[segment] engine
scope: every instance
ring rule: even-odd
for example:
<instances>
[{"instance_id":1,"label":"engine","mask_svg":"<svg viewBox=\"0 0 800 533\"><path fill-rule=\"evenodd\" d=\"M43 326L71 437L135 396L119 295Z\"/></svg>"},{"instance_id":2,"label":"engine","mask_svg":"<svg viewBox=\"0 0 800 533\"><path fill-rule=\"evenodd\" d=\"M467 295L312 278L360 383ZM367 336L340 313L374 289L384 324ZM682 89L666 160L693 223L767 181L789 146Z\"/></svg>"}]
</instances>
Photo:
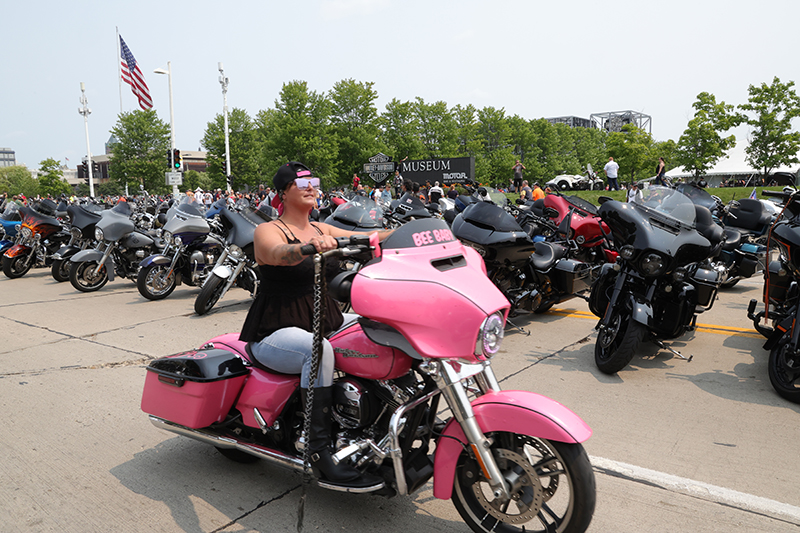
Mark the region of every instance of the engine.
<instances>
[{"instance_id":1,"label":"engine","mask_svg":"<svg viewBox=\"0 0 800 533\"><path fill-rule=\"evenodd\" d=\"M375 421L381 410L381 401L376 395L366 384L355 378L347 377L338 381L334 384L333 397L333 417L342 428L349 429L358 429L367 427Z\"/></svg>"}]
</instances>

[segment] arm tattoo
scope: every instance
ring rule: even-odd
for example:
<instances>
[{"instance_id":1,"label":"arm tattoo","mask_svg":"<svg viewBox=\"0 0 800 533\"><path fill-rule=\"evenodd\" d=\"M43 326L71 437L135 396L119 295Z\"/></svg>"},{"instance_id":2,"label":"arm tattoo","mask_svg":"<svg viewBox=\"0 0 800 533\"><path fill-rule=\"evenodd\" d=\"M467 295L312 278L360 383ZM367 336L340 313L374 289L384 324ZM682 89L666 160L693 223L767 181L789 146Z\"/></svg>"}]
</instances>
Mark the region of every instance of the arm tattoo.
<instances>
[{"instance_id":1,"label":"arm tattoo","mask_svg":"<svg viewBox=\"0 0 800 533\"><path fill-rule=\"evenodd\" d=\"M281 266L293 266L302 261L304 257L300 252L300 247L292 244L283 244L278 247L277 254Z\"/></svg>"}]
</instances>

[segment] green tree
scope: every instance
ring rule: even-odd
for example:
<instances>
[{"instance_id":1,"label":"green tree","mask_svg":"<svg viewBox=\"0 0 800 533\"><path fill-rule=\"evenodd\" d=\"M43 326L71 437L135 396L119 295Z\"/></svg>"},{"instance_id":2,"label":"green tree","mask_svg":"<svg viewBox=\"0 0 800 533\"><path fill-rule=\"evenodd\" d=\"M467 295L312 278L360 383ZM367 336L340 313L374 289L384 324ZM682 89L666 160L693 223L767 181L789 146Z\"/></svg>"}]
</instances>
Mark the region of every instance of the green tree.
<instances>
[{"instance_id":1,"label":"green tree","mask_svg":"<svg viewBox=\"0 0 800 533\"><path fill-rule=\"evenodd\" d=\"M693 173L696 179L706 174L736 143L736 139L733 134L723 138L720 134L738 125L741 119L739 115L734 112L734 107L723 102L717 103L714 95L706 92L701 92L693 105L695 112L686 129L679 139L675 153L676 163L682 167L684 171Z\"/></svg>"},{"instance_id":2,"label":"green tree","mask_svg":"<svg viewBox=\"0 0 800 533\"><path fill-rule=\"evenodd\" d=\"M493 107L486 107L477 111L478 123L478 132L482 140L483 149L476 159L475 165L476 179L479 183L507 183L507 178L515 161L511 139L511 130L503 109L497 109Z\"/></svg>"},{"instance_id":3,"label":"green tree","mask_svg":"<svg viewBox=\"0 0 800 533\"><path fill-rule=\"evenodd\" d=\"M242 190L245 185L255 188L263 179L259 171L258 158L257 136L255 124L245 110L238 108L233 108L229 113L228 119L229 133L229 147L231 171L231 185L234 190ZM208 123L201 144L207 152L207 156L209 188L216 188L227 189L227 164L225 152L224 121L224 115L220 114L215 116L214 121ZM185 183L188 178L184 177Z\"/></svg>"},{"instance_id":4,"label":"green tree","mask_svg":"<svg viewBox=\"0 0 800 533\"><path fill-rule=\"evenodd\" d=\"M183 187L187 190L196 190L198 187L204 190L211 190L217 188L225 189L224 185L215 186L207 172L200 172L193 170L189 170L184 173L183 180Z\"/></svg>"},{"instance_id":5,"label":"green tree","mask_svg":"<svg viewBox=\"0 0 800 533\"><path fill-rule=\"evenodd\" d=\"M375 105L378 95L373 89L374 82L359 83L349 78L336 83L328 95L330 103L330 128L336 139L338 147L338 167L341 174L347 176L360 171L369 158L387 149L379 140L378 113Z\"/></svg>"},{"instance_id":6,"label":"green tree","mask_svg":"<svg viewBox=\"0 0 800 533\"><path fill-rule=\"evenodd\" d=\"M426 104L422 98L417 97L412 107L417 126L417 135L423 146L424 158L445 158L455 156L458 151L458 129L456 121L449 111L445 102L439 101L432 104Z\"/></svg>"},{"instance_id":7,"label":"green tree","mask_svg":"<svg viewBox=\"0 0 800 533\"><path fill-rule=\"evenodd\" d=\"M165 183L165 172L169 170L166 157L166 153L170 146L170 127L159 118L153 109L145 111L138 110L120 113L116 125L111 131L118 141L113 147L109 165L109 179L124 188L126 184L133 190L137 190L140 184L151 193L167 193L170 189Z\"/></svg>"},{"instance_id":8,"label":"green tree","mask_svg":"<svg viewBox=\"0 0 800 533\"><path fill-rule=\"evenodd\" d=\"M38 182L32 176L29 170L24 165L16 165L8 167L0 167L0 192L7 192L9 196L22 194L28 197L33 197L39 194Z\"/></svg>"},{"instance_id":9,"label":"green tree","mask_svg":"<svg viewBox=\"0 0 800 533\"><path fill-rule=\"evenodd\" d=\"M515 114L514 116L507 119L509 130L509 140L513 147L512 150L514 159L519 159L526 169L523 175L531 181L537 180L537 176L541 177L541 169L538 168L538 159L541 154L541 150L537 143L538 139L533 123ZM500 176L499 182L507 186L511 181L513 172L509 168L505 174ZM516 162L513 160L512 165Z\"/></svg>"},{"instance_id":10,"label":"green tree","mask_svg":"<svg viewBox=\"0 0 800 533\"><path fill-rule=\"evenodd\" d=\"M38 175L39 194L43 195L50 195L55 197L63 193L70 193L72 190L68 183L63 179L63 174L60 163L52 158L48 158L40 162L39 177Z\"/></svg>"},{"instance_id":11,"label":"green tree","mask_svg":"<svg viewBox=\"0 0 800 533\"><path fill-rule=\"evenodd\" d=\"M637 176L647 175L653 172L650 168L652 161L651 147L653 146L653 140L650 134L632 124L627 124L622 127L622 131L608 134L607 141L607 147L608 155L614 158L620 167L619 174L620 179L623 175L629 176L629 182L632 183L637 180Z\"/></svg>"},{"instance_id":12,"label":"green tree","mask_svg":"<svg viewBox=\"0 0 800 533\"><path fill-rule=\"evenodd\" d=\"M387 149L388 155L392 155L396 161L407 159L420 159L424 157L425 149L417 133L419 126L414 110L414 105L410 102L401 102L394 98L386 105L385 110L378 119L378 124L381 130L380 137Z\"/></svg>"},{"instance_id":13,"label":"green tree","mask_svg":"<svg viewBox=\"0 0 800 533\"><path fill-rule=\"evenodd\" d=\"M797 153L800 148L800 132L792 131L791 121L800 115L800 99L793 88L794 82L781 83L779 77L774 77L771 85L763 83L759 86L750 85L748 90L749 96L748 103L739 105L739 109L748 113L742 115L742 120L752 128L750 135L750 145L745 149L747 162L754 168L761 169L765 178L778 166L798 163Z\"/></svg>"},{"instance_id":14,"label":"green tree","mask_svg":"<svg viewBox=\"0 0 800 533\"><path fill-rule=\"evenodd\" d=\"M280 165L292 160L301 162L311 168L315 175L325 179L325 188L348 182L350 176L338 176L337 142L329 127L330 102L322 95L308 90L307 83L302 81L294 81L283 86L275 108L259 112L255 120L260 145L259 164L265 176L271 177Z\"/></svg>"},{"instance_id":15,"label":"green tree","mask_svg":"<svg viewBox=\"0 0 800 533\"><path fill-rule=\"evenodd\" d=\"M451 111L456 127L456 156L461 157L475 157L482 149L482 144L478 124L476 117L477 110L472 104L466 106L456 105Z\"/></svg>"}]
</instances>

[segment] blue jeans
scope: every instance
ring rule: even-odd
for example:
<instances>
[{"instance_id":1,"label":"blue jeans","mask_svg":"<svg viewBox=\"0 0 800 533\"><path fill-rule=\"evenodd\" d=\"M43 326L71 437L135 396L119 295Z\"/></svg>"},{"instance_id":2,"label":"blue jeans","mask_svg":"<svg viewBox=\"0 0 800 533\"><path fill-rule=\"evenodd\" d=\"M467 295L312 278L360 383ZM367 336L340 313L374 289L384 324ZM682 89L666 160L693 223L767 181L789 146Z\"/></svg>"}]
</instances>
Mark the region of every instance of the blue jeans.
<instances>
[{"instance_id":1,"label":"blue jeans","mask_svg":"<svg viewBox=\"0 0 800 533\"><path fill-rule=\"evenodd\" d=\"M301 374L301 388L308 388L310 380L313 344L313 334L295 326L278 330L258 342L253 342L250 346L253 356L262 364L268 368L284 374ZM323 351L318 370L318 375L314 387L329 387L333 384L334 362L334 352L331 344L327 339L323 339Z\"/></svg>"},{"instance_id":2,"label":"blue jeans","mask_svg":"<svg viewBox=\"0 0 800 533\"><path fill-rule=\"evenodd\" d=\"M609 190L619 190L619 186L617 182L617 178L614 178L608 177L609 186Z\"/></svg>"}]
</instances>

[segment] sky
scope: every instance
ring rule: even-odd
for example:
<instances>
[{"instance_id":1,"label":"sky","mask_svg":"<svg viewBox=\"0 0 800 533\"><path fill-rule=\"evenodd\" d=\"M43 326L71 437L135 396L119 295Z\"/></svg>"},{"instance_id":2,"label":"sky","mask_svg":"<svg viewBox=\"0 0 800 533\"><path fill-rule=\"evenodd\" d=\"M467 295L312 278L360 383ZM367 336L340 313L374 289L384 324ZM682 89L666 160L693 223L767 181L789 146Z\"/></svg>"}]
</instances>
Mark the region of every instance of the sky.
<instances>
[{"instance_id":1,"label":"sky","mask_svg":"<svg viewBox=\"0 0 800 533\"><path fill-rule=\"evenodd\" d=\"M311 92L326 93L340 80L374 83L379 114L391 100L436 102L503 109L507 115L532 119L631 110L651 116L651 132L656 141L678 140L692 116L697 93L705 91L732 105L746 103L749 86L780 80L800 82L800 3L796 0L672 0L666 3L643 0L568 1L510 0L370 0L150 1L31 0L10 2L4 7L0 46L0 103L0 147L15 149L17 162L36 169L48 157L75 168L87 152L84 119L78 112L83 81L91 113L88 120L91 153L101 153L120 112L139 109L129 86L118 84L118 30L142 69L160 119L170 123L168 76L152 72L171 63L176 144L181 150L200 150L205 127L224 109L217 63L222 62L228 79L228 108L243 108L252 118L261 110L273 108L284 83L306 81ZM744 126L733 131L742 142L748 133Z\"/></svg>"}]
</instances>

